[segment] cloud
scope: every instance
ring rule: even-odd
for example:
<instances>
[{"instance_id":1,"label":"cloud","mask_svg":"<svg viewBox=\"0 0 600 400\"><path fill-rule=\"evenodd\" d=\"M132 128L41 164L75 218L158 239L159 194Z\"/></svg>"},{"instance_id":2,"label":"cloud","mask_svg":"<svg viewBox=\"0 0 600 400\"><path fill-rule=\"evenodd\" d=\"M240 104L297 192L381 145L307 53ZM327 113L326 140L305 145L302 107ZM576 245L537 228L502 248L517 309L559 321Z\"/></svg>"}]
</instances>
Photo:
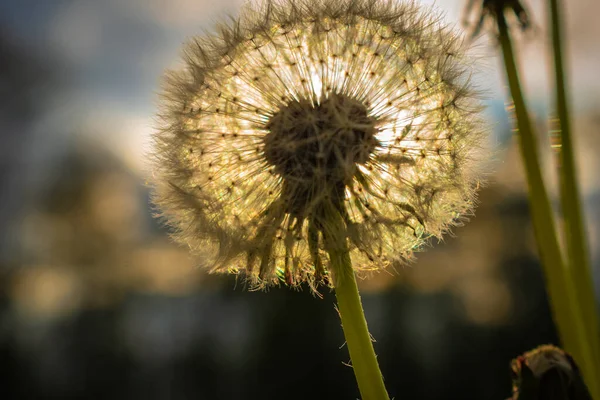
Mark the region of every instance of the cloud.
<instances>
[{"instance_id":1,"label":"cloud","mask_svg":"<svg viewBox=\"0 0 600 400\"><path fill-rule=\"evenodd\" d=\"M119 3L124 7L135 12L138 16L150 19L164 27L170 29L187 29L192 28L201 29L203 24L210 24L214 17L220 14L236 12L234 11L243 3L239 0L132 0Z\"/></svg>"},{"instance_id":2,"label":"cloud","mask_svg":"<svg viewBox=\"0 0 600 400\"><path fill-rule=\"evenodd\" d=\"M49 35L50 45L54 47L56 51L69 61L78 64L84 64L90 61L95 55L102 42L102 37L103 25L101 15L102 7L100 2L78 1L76 2L70 2L57 12L50 24Z\"/></svg>"}]
</instances>

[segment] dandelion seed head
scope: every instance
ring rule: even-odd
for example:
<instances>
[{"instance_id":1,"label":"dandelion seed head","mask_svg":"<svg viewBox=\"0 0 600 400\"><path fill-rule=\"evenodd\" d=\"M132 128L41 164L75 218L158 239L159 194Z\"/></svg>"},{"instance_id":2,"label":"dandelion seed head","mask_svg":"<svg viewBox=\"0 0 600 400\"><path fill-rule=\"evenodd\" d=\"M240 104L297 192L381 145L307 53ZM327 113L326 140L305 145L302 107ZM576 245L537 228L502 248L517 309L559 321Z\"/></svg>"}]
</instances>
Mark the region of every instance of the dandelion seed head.
<instances>
[{"instance_id":1,"label":"dandelion seed head","mask_svg":"<svg viewBox=\"0 0 600 400\"><path fill-rule=\"evenodd\" d=\"M292 285L330 283L336 272L329 269L323 242L330 213L337 213L346 225L334 234L345 238L356 270L376 270L406 261L432 237L438 237L472 211L479 177L476 166L485 132L480 105L469 79L472 64L458 35L412 3L356 0L313 1L280 0L245 7L237 20L219 27L218 33L192 39L184 50L185 69L168 73L159 113L161 124L154 137L154 202L173 231L174 238L204 256L214 272L243 272L254 286L262 287L283 282Z\"/></svg>"}]
</instances>

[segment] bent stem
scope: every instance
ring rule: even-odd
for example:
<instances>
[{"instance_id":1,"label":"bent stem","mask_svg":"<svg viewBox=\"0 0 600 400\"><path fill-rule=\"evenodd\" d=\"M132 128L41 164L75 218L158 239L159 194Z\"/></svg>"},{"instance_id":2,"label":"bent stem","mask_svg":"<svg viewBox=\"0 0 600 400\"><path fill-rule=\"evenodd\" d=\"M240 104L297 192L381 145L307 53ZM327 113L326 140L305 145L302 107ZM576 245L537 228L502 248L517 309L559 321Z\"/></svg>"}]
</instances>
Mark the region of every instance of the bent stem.
<instances>
[{"instance_id":1,"label":"bent stem","mask_svg":"<svg viewBox=\"0 0 600 400\"><path fill-rule=\"evenodd\" d=\"M529 202L534 230L546 281L548 297L556 324L565 349L573 355L583 372L586 382L597 400L598 385L592 348L578 299L572 277L564 262L556 234L554 218L541 172L536 140L521 89L509 32L504 16L501 12L497 17L499 36L507 77L517 119L520 149L529 188Z\"/></svg>"},{"instance_id":2,"label":"bent stem","mask_svg":"<svg viewBox=\"0 0 600 400\"><path fill-rule=\"evenodd\" d=\"M573 277L583 314L587 323L586 327L589 331L589 336L593 339L591 345L593 349L597 368L600 368L599 328L598 313L594 292L582 207L577 182L577 173L575 163L567 94L567 86L565 78L561 37L561 27L558 0L550 0L550 19L552 30L552 38L554 61L556 106L560 125L560 137L561 141L559 169L561 201L564 219L564 232L570 270Z\"/></svg>"},{"instance_id":3,"label":"bent stem","mask_svg":"<svg viewBox=\"0 0 600 400\"><path fill-rule=\"evenodd\" d=\"M335 272L335 289L339 313L352 365L361 395L363 400L389 400L382 376L376 357L364 314L352 265L344 234L339 233L346 231L340 228L343 223L338 214L334 225L334 232L338 233L336 238L329 238L324 234L325 246L330 258L330 269Z\"/></svg>"}]
</instances>

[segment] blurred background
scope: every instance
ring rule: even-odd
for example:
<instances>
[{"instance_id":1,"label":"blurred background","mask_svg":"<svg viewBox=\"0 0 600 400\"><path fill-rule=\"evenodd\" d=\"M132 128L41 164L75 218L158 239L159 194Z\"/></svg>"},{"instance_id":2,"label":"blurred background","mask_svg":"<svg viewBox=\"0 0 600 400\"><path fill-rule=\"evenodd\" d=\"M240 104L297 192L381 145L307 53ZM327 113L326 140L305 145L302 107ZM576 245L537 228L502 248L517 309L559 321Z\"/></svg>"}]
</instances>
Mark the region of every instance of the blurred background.
<instances>
[{"instance_id":1,"label":"blurred background","mask_svg":"<svg viewBox=\"0 0 600 400\"><path fill-rule=\"evenodd\" d=\"M150 216L144 157L152 130L159 80L165 68L178 66L180 45L188 37L210 29L215 21L238 10L241 0L1 0L0 13L0 397L8 399L68 398L101 399L353 399L359 396L347 355L332 293L324 291L322 300L305 290L272 289L268 293L247 291L235 277L210 276L195 267L199 262L169 240L164 229ZM493 128L490 144L497 149L487 186L480 192L480 204L472 221L420 255L414 265L360 282L365 310L390 395L400 399L503 399L510 395L509 361L540 343L557 343L530 223L522 168L505 110L505 85L494 38L485 34L474 43L483 68L477 84L488 93L487 112ZM567 43L578 161L597 287L599 287L600 171L600 81L596 72L600 63L598 2L571 0L566 3ZM547 132L552 112L545 2L527 1L534 28L516 37L528 95L540 132ZM436 0L449 23L461 24L464 0ZM556 177L547 135L542 137L547 177L554 194Z\"/></svg>"}]
</instances>

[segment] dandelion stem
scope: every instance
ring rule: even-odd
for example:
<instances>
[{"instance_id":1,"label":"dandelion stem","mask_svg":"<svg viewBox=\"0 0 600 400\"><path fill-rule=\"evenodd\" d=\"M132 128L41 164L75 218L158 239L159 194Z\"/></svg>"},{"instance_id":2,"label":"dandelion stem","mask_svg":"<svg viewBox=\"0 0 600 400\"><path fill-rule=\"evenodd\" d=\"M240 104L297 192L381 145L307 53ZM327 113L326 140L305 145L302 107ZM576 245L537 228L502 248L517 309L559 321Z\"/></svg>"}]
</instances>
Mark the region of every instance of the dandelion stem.
<instances>
[{"instance_id":1,"label":"dandelion stem","mask_svg":"<svg viewBox=\"0 0 600 400\"><path fill-rule=\"evenodd\" d=\"M596 385L595 366L590 342L581 310L578 306L576 291L570 274L563 260L556 233L554 218L540 168L537 145L521 88L510 37L504 15L500 12L497 18L500 42L509 86L516 114L520 148L529 187L529 200L534 230L546 281L548 296L558 330L564 346L574 357L581 367L585 378L593 393Z\"/></svg>"},{"instance_id":2,"label":"dandelion stem","mask_svg":"<svg viewBox=\"0 0 600 400\"><path fill-rule=\"evenodd\" d=\"M556 101L557 110L560 123L560 134L561 142L559 171L562 207L564 219L564 231L570 271L577 289L581 309L585 319L589 336L592 340L590 344L594 350L594 355L597 368L600 368L599 330L598 313L592 280L590 263L580 198L578 189L572 137L563 60L563 55L561 39L561 26L558 0L549 0L554 58Z\"/></svg>"},{"instance_id":3,"label":"dandelion stem","mask_svg":"<svg viewBox=\"0 0 600 400\"><path fill-rule=\"evenodd\" d=\"M344 332L354 371L363 400L378 399L389 399L378 364L364 314L354 274L351 268L349 253L332 256L332 262L339 263L341 268L348 269L336 286L336 295L338 302L338 306Z\"/></svg>"},{"instance_id":4,"label":"dandelion stem","mask_svg":"<svg viewBox=\"0 0 600 400\"><path fill-rule=\"evenodd\" d=\"M348 249L346 245L339 246L339 241L334 245L326 238L325 245L330 257L331 271L336 271L335 282L335 290L338 303L338 309L352 365L361 395L363 400L389 400L385 386L368 329ZM338 217L339 224L344 223Z\"/></svg>"}]
</instances>

